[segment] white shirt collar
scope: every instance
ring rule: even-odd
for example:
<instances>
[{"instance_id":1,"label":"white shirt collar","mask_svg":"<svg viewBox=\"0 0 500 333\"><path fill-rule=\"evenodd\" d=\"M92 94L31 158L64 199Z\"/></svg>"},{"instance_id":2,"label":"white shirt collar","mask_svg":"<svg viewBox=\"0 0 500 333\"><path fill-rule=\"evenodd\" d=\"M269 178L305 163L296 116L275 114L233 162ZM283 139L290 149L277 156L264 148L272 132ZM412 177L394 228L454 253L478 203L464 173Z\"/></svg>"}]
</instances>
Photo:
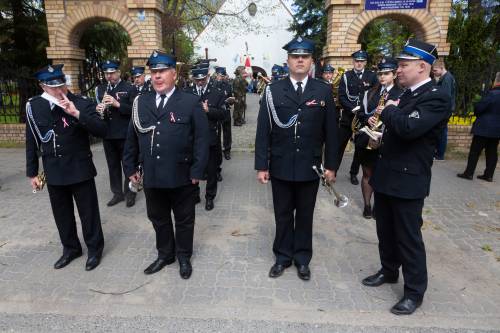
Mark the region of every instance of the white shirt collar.
<instances>
[{"instance_id":1,"label":"white shirt collar","mask_svg":"<svg viewBox=\"0 0 500 333\"><path fill-rule=\"evenodd\" d=\"M423 85L431 81L431 79L429 76L428 78L410 87L410 88L412 92L414 91Z\"/></svg>"},{"instance_id":2,"label":"white shirt collar","mask_svg":"<svg viewBox=\"0 0 500 333\"><path fill-rule=\"evenodd\" d=\"M394 86L394 84L392 84L392 85L384 87L382 87L381 93L384 89L385 87L386 92L389 92Z\"/></svg>"},{"instance_id":3,"label":"white shirt collar","mask_svg":"<svg viewBox=\"0 0 500 333\"><path fill-rule=\"evenodd\" d=\"M298 87L297 83L298 81L294 79L291 76L289 77L291 81L295 91ZM302 91L304 91L307 84L308 78L308 76L307 76L301 81L302 83Z\"/></svg>"},{"instance_id":4,"label":"white shirt collar","mask_svg":"<svg viewBox=\"0 0 500 333\"><path fill-rule=\"evenodd\" d=\"M174 92L175 90L175 85L170 91L165 94L166 96L162 107L165 106L168 100ZM156 96L156 103L157 107L158 107L161 100L161 93L160 95L157 91Z\"/></svg>"}]
</instances>

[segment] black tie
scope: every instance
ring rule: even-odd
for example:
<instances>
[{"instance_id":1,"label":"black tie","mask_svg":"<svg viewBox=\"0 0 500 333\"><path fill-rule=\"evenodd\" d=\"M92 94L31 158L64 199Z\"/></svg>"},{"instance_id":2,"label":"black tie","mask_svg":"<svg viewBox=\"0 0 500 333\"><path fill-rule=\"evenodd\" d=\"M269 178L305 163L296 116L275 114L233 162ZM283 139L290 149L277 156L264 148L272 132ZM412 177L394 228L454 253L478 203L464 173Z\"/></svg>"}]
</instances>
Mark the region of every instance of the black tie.
<instances>
[{"instance_id":1,"label":"black tie","mask_svg":"<svg viewBox=\"0 0 500 333\"><path fill-rule=\"evenodd\" d=\"M401 107L401 105L405 103L411 96L411 89L407 88L409 89L406 89L402 95L401 94L399 105L397 106Z\"/></svg>"},{"instance_id":2,"label":"black tie","mask_svg":"<svg viewBox=\"0 0 500 333\"><path fill-rule=\"evenodd\" d=\"M158 105L157 109L158 113L163 107L163 104L166 96L165 94L161 94L160 97L161 99L159 104Z\"/></svg>"},{"instance_id":3,"label":"black tie","mask_svg":"<svg viewBox=\"0 0 500 333\"><path fill-rule=\"evenodd\" d=\"M363 72L358 72L356 73L359 79L362 79Z\"/></svg>"},{"instance_id":4,"label":"black tie","mask_svg":"<svg viewBox=\"0 0 500 333\"><path fill-rule=\"evenodd\" d=\"M297 82L297 90L296 90L298 98L299 98L299 100L301 99L303 91L302 86L302 82Z\"/></svg>"}]
</instances>

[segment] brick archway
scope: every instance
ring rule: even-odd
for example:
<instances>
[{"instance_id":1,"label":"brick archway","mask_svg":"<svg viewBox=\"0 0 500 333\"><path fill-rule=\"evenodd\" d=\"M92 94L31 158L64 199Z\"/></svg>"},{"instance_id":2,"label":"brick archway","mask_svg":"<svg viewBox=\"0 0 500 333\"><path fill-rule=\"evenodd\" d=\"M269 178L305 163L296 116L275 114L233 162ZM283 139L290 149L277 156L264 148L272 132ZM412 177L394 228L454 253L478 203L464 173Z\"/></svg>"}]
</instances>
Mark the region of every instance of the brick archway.
<instances>
[{"instance_id":1,"label":"brick archway","mask_svg":"<svg viewBox=\"0 0 500 333\"><path fill-rule=\"evenodd\" d=\"M327 43L323 51L323 56L327 62L339 67L349 68L352 66L351 53L361 48L361 46L358 41L361 33L366 26L377 18L391 18L401 22L409 27L416 37L436 45L440 55L448 55L449 51L449 44L446 40L451 4L451 0L427 0L427 9L397 10L365 10L365 0L326 0L326 6L328 18Z\"/></svg>"},{"instance_id":2,"label":"brick archway","mask_svg":"<svg viewBox=\"0 0 500 333\"><path fill-rule=\"evenodd\" d=\"M84 31L89 27L99 22L106 21L113 21L120 25L128 34L132 42L127 48L128 57L134 65L143 64L153 49L162 49L161 20L161 14L164 10L164 5L162 1L127 0L45 0L45 9L49 34L49 47L47 47L47 57L55 63L65 63L64 71L69 77L69 85L73 91L78 91L77 79L80 69L81 63L85 58L85 50L79 48L79 42Z\"/></svg>"}]
</instances>

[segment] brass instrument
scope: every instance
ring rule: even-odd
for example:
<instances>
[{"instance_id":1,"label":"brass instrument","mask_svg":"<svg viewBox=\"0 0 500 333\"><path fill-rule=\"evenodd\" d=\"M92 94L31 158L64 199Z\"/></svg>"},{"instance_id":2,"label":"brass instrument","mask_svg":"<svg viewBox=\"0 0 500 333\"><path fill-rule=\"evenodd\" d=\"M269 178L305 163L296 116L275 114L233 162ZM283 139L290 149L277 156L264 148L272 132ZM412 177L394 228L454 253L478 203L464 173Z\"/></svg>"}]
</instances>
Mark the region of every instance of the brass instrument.
<instances>
[{"instance_id":1,"label":"brass instrument","mask_svg":"<svg viewBox=\"0 0 500 333\"><path fill-rule=\"evenodd\" d=\"M359 132L361 128L361 124L358 115L358 111L359 111L361 107L358 105L350 111L354 113L353 121L352 119L351 125L351 129L353 137Z\"/></svg>"},{"instance_id":2,"label":"brass instrument","mask_svg":"<svg viewBox=\"0 0 500 333\"><path fill-rule=\"evenodd\" d=\"M262 75L263 74L259 72L258 71L257 76L259 80L257 87L257 93L261 96L262 96L265 90L265 88L267 85L267 84L271 83L271 80L266 77Z\"/></svg>"},{"instance_id":3,"label":"brass instrument","mask_svg":"<svg viewBox=\"0 0 500 333\"><path fill-rule=\"evenodd\" d=\"M341 107L338 97L338 91L341 79L345 72L345 69L341 67L339 67L337 73L337 74L334 79L333 79L331 84L332 84L334 100L335 100L337 107Z\"/></svg>"},{"instance_id":4,"label":"brass instrument","mask_svg":"<svg viewBox=\"0 0 500 333\"><path fill-rule=\"evenodd\" d=\"M359 131L364 133L368 135L370 139L376 142L376 144L373 142L369 142L367 149L374 149L378 148L378 142L382 134L381 127L383 122L379 120L380 114L375 111L374 117L376 121L373 127L367 125L360 129ZM386 100L388 93L384 92L380 97L377 107L377 109L384 108Z\"/></svg>"},{"instance_id":5,"label":"brass instrument","mask_svg":"<svg viewBox=\"0 0 500 333\"><path fill-rule=\"evenodd\" d=\"M33 188L33 193L38 193L36 192L42 191L46 183L46 177L44 171L42 171L36 176L38 180L39 184L34 190Z\"/></svg>"},{"instance_id":6,"label":"brass instrument","mask_svg":"<svg viewBox=\"0 0 500 333\"><path fill-rule=\"evenodd\" d=\"M143 190L143 172L142 165L139 165L137 169L139 176L139 181L137 182L129 181L129 188L131 192L136 193L141 192L139 191Z\"/></svg>"},{"instance_id":7,"label":"brass instrument","mask_svg":"<svg viewBox=\"0 0 500 333\"><path fill-rule=\"evenodd\" d=\"M330 195L334 195L335 196L334 203L336 207L342 208L348 205L349 201L349 199L344 195L338 193L335 189L333 185L327 181L325 175L324 176L325 171L324 167L321 163L319 170L316 165L311 166L313 169L320 178L322 186L324 186Z\"/></svg>"}]
</instances>

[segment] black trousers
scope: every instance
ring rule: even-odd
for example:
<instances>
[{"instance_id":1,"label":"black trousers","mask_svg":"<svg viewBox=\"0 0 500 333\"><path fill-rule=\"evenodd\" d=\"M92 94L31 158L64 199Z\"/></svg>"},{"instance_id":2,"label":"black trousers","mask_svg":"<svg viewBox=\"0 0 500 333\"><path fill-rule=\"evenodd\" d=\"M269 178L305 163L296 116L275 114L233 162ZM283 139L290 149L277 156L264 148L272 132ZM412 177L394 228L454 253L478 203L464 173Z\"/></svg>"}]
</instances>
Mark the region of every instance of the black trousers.
<instances>
[{"instance_id":1,"label":"black trousers","mask_svg":"<svg viewBox=\"0 0 500 333\"><path fill-rule=\"evenodd\" d=\"M422 210L424 203L424 199L415 199L411 200L399 198L375 192L376 228L379 241L379 251L382 267L382 272L388 276L398 276L400 265L402 269L404 280L404 296L417 300L422 300L428 284L426 261L426 253L421 231L422 223Z\"/></svg>"},{"instance_id":2,"label":"black trousers","mask_svg":"<svg viewBox=\"0 0 500 333\"><path fill-rule=\"evenodd\" d=\"M217 173L219 169L220 163L219 165L219 160L221 155L220 146L214 145L216 146L210 146L209 151L209 158L207 166L207 174L206 193L205 197L208 199L214 199L217 193Z\"/></svg>"},{"instance_id":3,"label":"black trousers","mask_svg":"<svg viewBox=\"0 0 500 333\"><path fill-rule=\"evenodd\" d=\"M192 184L172 189L154 188L145 188L144 191L146 200L147 216L152 223L156 236L156 247L158 251L158 257L164 259L171 259L177 256L179 260L191 258L193 250L193 238L195 218L195 204L196 190L197 186ZM174 231L171 214L173 211L175 222L175 233Z\"/></svg>"},{"instance_id":4,"label":"black trousers","mask_svg":"<svg viewBox=\"0 0 500 333\"><path fill-rule=\"evenodd\" d=\"M350 127L340 125L339 128L338 143L339 141L338 158L338 163L337 170L339 169L341 164L345 149L348 143L352 136L352 132ZM359 150L355 146L353 159L350 168L350 174L355 175L359 174L360 165L360 161Z\"/></svg>"},{"instance_id":5,"label":"black trousers","mask_svg":"<svg viewBox=\"0 0 500 333\"><path fill-rule=\"evenodd\" d=\"M135 195L135 193L131 192L128 187L129 179L122 175L123 171L122 164L123 153L125 141L124 139L114 139L110 140L103 140L103 145L104 149L109 172L110 184L111 190L114 195L123 196L124 194L131 195Z\"/></svg>"},{"instance_id":6,"label":"black trousers","mask_svg":"<svg viewBox=\"0 0 500 333\"><path fill-rule=\"evenodd\" d=\"M273 198L273 202L276 226L276 231L273 248L277 263L284 264L290 264L293 260L296 265L308 265L312 257L312 238L313 216L317 193L319 184L319 180L300 182L295 182L282 180L272 177L271 181Z\"/></svg>"},{"instance_id":7,"label":"black trousers","mask_svg":"<svg viewBox=\"0 0 500 333\"><path fill-rule=\"evenodd\" d=\"M226 118L222 123L222 145L223 151L229 151L231 150L232 142L232 130L231 117L230 106L226 104L227 113Z\"/></svg>"},{"instance_id":8,"label":"black trousers","mask_svg":"<svg viewBox=\"0 0 500 333\"><path fill-rule=\"evenodd\" d=\"M62 245L64 254L81 253L82 249L77 233L76 220L75 220L73 199L75 201L82 226L83 237L88 249L88 256L102 255L104 245L104 241L100 218L97 194L94 178L86 181L69 185L47 185L51 205L54 217Z\"/></svg>"},{"instance_id":9,"label":"black trousers","mask_svg":"<svg viewBox=\"0 0 500 333\"><path fill-rule=\"evenodd\" d=\"M220 173L221 173L222 169L223 158L222 153L222 130L223 124L220 122L218 122L218 131L217 136L218 134L218 139L216 145L217 150L216 154L217 154L216 158L217 162L217 172ZM212 149L212 147L209 148Z\"/></svg>"},{"instance_id":10,"label":"black trousers","mask_svg":"<svg viewBox=\"0 0 500 333\"><path fill-rule=\"evenodd\" d=\"M468 161L466 169L464 173L471 176L474 174L477 164L478 160L483 149L485 150L486 166L484 171L484 175L489 178L493 178L494 173L498 159L498 151L497 153L500 138L490 138L474 135L472 141L468 157Z\"/></svg>"}]
</instances>

